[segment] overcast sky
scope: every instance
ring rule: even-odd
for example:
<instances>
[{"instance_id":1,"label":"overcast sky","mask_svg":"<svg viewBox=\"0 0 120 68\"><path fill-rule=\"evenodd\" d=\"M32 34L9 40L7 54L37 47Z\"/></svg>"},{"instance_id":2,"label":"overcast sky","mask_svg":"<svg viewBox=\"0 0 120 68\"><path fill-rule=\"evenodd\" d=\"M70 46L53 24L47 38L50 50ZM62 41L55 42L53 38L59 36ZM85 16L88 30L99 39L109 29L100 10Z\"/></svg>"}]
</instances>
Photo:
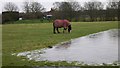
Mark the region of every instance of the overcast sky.
<instances>
[{"instance_id":1,"label":"overcast sky","mask_svg":"<svg viewBox=\"0 0 120 68\"><path fill-rule=\"evenodd\" d=\"M68 1L66 0L0 0L0 13L5 10L4 9L3 7L6 3L7 2L11 2L15 3L18 7L20 12L22 12L22 10L23 2L27 1L31 2L36 1L40 3L44 6L45 9L46 7L46 11L49 11L53 6L54 1L55 2ZM109 1L111 0L73 0L79 2L81 3L79 4L83 4L84 2L93 1L100 1L104 3L104 4ZM120 0L113 0L116 1L120 1Z\"/></svg>"}]
</instances>

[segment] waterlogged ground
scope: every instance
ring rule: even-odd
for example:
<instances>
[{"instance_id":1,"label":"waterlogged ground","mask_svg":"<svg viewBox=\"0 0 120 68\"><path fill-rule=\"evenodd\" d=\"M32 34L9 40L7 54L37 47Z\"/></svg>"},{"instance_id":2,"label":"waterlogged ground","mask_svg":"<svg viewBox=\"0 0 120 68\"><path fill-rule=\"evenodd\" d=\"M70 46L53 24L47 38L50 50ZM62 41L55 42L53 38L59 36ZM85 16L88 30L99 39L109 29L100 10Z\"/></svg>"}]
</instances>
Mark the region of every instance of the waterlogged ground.
<instances>
[{"instance_id":1,"label":"waterlogged ground","mask_svg":"<svg viewBox=\"0 0 120 68\"><path fill-rule=\"evenodd\" d=\"M11 55L23 56L27 58L29 59L27 60L42 61L46 61L44 60L51 61L67 61L69 62L74 61L83 62L87 64L100 64L105 63L107 64L112 63L118 61L118 38L119 38L118 34L118 30L117 29L114 29L106 31L93 34L91 34L87 36L82 37L70 40L70 41L60 43L55 46L54 47L40 50L36 50L32 51L22 52L17 54L15 53Z\"/></svg>"}]
</instances>

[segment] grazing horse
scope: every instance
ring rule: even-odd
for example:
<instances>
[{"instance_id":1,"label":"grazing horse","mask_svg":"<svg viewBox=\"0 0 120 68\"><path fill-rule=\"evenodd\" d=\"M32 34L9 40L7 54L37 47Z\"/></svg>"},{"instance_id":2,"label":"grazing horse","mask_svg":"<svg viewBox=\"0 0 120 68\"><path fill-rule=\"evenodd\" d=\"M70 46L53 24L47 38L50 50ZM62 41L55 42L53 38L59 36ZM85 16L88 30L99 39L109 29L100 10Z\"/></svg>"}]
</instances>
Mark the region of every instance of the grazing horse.
<instances>
[{"instance_id":1,"label":"grazing horse","mask_svg":"<svg viewBox=\"0 0 120 68\"><path fill-rule=\"evenodd\" d=\"M68 32L69 34L72 28L70 22L67 20L60 20L58 19L54 21L53 24L53 32L55 35L56 32L55 31L56 29L58 33L60 33L58 29L59 28L63 28L61 27L65 28L63 30L63 34L65 29L66 31L68 28Z\"/></svg>"}]
</instances>

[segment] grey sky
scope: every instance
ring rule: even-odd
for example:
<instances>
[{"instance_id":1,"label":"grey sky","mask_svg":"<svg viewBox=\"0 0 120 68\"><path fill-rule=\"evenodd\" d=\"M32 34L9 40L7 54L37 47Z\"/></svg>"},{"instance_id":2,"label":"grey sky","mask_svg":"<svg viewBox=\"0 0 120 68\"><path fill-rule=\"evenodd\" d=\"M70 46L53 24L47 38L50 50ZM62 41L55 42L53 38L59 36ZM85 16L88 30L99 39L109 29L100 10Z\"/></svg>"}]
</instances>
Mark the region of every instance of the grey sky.
<instances>
[{"instance_id":1,"label":"grey sky","mask_svg":"<svg viewBox=\"0 0 120 68\"><path fill-rule=\"evenodd\" d=\"M31 2L36 1L40 3L44 6L45 9L46 7L46 11L48 11L52 8L50 7L53 7L53 3L55 2L68 1L66 0L0 0L0 14L3 10L4 12L3 6L4 6L6 2L11 2L15 3L18 7L20 12L22 12L22 8L23 4L24 1L28 1ZM79 4L83 4L84 2L91 1L96 1L96 0L74 0L81 3ZM109 1L111 0L97 0L98 1L100 1L104 3L104 4ZM113 0L116 1L120 1L120 0Z\"/></svg>"}]
</instances>

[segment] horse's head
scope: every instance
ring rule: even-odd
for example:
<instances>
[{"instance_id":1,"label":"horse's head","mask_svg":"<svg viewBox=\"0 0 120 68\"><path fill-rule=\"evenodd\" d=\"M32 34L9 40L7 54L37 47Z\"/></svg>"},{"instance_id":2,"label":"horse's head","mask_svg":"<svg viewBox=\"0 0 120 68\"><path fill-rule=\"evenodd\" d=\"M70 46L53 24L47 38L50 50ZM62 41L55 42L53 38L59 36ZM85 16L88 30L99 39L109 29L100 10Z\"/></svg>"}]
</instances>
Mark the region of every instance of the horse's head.
<instances>
[{"instance_id":1,"label":"horse's head","mask_svg":"<svg viewBox=\"0 0 120 68\"><path fill-rule=\"evenodd\" d=\"M68 26L68 32L70 33L72 29L71 24Z\"/></svg>"}]
</instances>

